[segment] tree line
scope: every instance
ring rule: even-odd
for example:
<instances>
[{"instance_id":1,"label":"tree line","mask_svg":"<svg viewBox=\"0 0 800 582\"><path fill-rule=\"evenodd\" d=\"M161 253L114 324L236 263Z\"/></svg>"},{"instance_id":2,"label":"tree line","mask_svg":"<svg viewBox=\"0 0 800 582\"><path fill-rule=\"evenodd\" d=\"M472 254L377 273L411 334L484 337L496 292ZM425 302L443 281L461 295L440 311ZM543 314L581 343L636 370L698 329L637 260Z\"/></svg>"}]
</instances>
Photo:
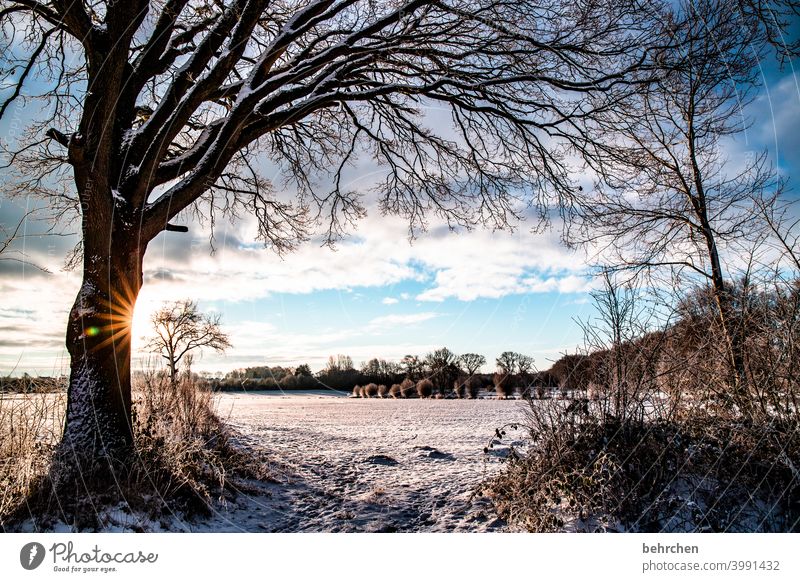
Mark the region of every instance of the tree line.
<instances>
[{"instance_id":1,"label":"tree line","mask_svg":"<svg viewBox=\"0 0 800 582\"><path fill-rule=\"evenodd\" d=\"M351 357L343 354L330 356L325 366L315 375L306 363L296 367L270 366L257 366L231 371L222 378L212 380L213 387L218 390L299 389L314 389L327 388L361 395L359 388L374 385L365 395L379 395L378 387L386 387L383 395L388 395L391 386L406 383L404 394L417 394L417 383L424 381L429 383L430 395L453 396L498 385L499 391L506 390L510 396L517 387L544 386L548 387L558 385L548 375L535 369L533 357L512 351L503 352L495 361L497 371L493 373L480 372L487 362L485 355L474 353L457 354L443 346L423 356L407 355L398 362L373 357L356 368Z\"/></svg>"}]
</instances>

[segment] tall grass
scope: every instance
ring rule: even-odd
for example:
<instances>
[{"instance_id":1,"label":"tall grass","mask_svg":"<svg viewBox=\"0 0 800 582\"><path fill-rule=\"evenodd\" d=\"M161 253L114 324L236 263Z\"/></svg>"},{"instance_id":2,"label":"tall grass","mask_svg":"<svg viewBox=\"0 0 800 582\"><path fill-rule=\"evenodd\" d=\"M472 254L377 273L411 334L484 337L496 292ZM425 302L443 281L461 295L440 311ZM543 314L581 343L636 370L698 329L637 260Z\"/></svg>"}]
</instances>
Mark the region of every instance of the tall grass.
<instances>
[{"instance_id":1,"label":"tall grass","mask_svg":"<svg viewBox=\"0 0 800 582\"><path fill-rule=\"evenodd\" d=\"M11 394L0 392L0 529L5 529L8 518L24 503L36 483L46 475L53 453L61 435L66 407L66 395L62 393L45 393Z\"/></svg>"},{"instance_id":2,"label":"tall grass","mask_svg":"<svg viewBox=\"0 0 800 582\"><path fill-rule=\"evenodd\" d=\"M13 530L20 521L33 517L35 528L47 530L55 521L62 521L79 530L97 530L107 526L98 507L120 504L127 512L154 517L166 514L192 515L209 513L214 504L235 494L241 477L268 479L270 468L264 456L235 445L235 436L216 414L212 394L207 383L190 374L185 374L174 384L165 373L151 371L134 375L133 394L133 416L134 448L127 462L116 466L111 479L87 479L75 473L71 455L58 447L63 423L66 394L0 395L0 527Z\"/></svg>"},{"instance_id":3,"label":"tall grass","mask_svg":"<svg viewBox=\"0 0 800 582\"><path fill-rule=\"evenodd\" d=\"M771 279L758 285L746 283L732 289L738 310L733 320L744 343L744 378L733 373L716 304L704 288L683 297L666 325L659 329L652 325L652 313L632 288L608 288L599 296L598 317L585 326L587 354L561 362L562 390L569 389L570 399L530 401L527 422L528 446L523 452L510 449L504 469L487 482L485 491L493 498L499 513L515 526L532 531L595 530L638 531L800 531L800 377L797 364L800 341L800 281Z\"/></svg>"}]
</instances>

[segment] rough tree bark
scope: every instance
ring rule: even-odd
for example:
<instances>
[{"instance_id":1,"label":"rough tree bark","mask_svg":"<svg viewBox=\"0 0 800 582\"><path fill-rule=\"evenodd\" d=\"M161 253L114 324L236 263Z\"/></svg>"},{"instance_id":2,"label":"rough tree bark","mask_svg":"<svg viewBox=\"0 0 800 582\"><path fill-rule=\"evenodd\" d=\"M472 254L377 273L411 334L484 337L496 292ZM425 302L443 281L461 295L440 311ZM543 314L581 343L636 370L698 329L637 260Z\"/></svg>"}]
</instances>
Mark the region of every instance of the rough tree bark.
<instances>
[{"instance_id":1,"label":"rough tree bark","mask_svg":"<svg viewBox=\"0 0 800 582\"><path fill-rule=\"evenodd\" d=\"M140 241L135 224L116 213L99 213L95 214L84 213L84 251L82 283L70 313L66 341L71 360L71 368L64 436L64 445L80 457L94 458L107 457L124 462L133 444L131 420L131 321L136 300L143 281L142 269L146 245Z\"/></svg>"}]
</instances>

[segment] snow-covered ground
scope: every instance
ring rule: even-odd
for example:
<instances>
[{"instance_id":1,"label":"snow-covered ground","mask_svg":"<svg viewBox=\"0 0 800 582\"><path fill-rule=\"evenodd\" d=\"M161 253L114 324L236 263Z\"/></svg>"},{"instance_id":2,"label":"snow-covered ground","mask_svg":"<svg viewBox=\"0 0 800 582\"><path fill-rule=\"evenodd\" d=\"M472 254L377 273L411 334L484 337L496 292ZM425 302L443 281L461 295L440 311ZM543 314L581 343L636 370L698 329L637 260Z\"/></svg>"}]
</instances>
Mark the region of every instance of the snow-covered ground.
<instances>
[{"instance_id":1,"label":"snow-covered ground","mask_svg":"<svg viewBox=\"0 0 800 582\"><path fill-rule=\"evenodd\" d=\"M196 531L309 531L316 532L347 531L502 531L506 525L495 516L487 500L472 496L478 483L489 473L499 469L497 459L487 463L483 450L498 426L523 420L523 403L518 401L478 400L434 400L351 399L332 393L292 394L260 393L219 395L217 405L219 414L252 446L263 447L284 466L278 471L279 483L256 486L258 491L244 493L203 523L174 524L176 529Z\"/></svg>"}]
</instances>

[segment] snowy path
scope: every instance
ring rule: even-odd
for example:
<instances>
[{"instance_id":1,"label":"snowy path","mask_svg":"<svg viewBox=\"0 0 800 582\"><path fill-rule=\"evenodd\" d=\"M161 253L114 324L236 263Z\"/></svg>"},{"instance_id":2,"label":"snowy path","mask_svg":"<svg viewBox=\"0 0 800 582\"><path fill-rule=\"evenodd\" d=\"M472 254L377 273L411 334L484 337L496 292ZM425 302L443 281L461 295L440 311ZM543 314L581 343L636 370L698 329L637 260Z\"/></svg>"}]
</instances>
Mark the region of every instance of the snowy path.
<instances>
[{"instance_id":1,"label":"snowy path","mask_svg":"<svg viewBox=\"0 0 800 582\"><path fill-rule=\"evenodd\" d=\"M262 446L287 466L281 484L268 486L264 495L242 495L228 509L200 527L205 530L226 531L495 531L504 529L485 499L469 499L475 487L488 472L498 469L498 462L484 463L483 449L498 426L523 419L523 404L516 401L478 400L428 400L352 399L315 394L281 396L264 393L220 395L217 410L253 446Z\"/></svg>"}]
</instances>

